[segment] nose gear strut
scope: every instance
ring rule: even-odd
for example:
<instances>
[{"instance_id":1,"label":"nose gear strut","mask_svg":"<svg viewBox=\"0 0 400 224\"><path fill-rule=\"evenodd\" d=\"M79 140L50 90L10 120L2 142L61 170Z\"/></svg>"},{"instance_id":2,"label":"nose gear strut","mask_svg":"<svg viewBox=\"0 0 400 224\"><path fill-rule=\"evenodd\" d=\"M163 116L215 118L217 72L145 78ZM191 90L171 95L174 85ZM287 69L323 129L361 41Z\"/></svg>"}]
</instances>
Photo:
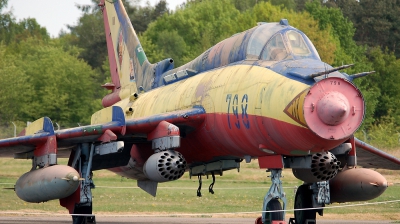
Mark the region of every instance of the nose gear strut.
<instances>
[{"instance_id":1,"label":"nose gear strut","mask_svg":"<svg viewBox=\"0 0 400 224\"><path fill-rule=\"evenodd\" d=\"M271 180L272 184L269 190L265 196L264 198L263 207L262 219L262 223L266 224L267 223L271 223L272 220L279 220L277 219L283 220L283 217L285 217L285 213L284 211L276 212L268 212L266 211L281 210L280 202L277 200L280 199L283 203L283 210L286 210L286 206L287 202L286 195L283 190L282 182L280 179L282 176L282 169L270 169L266 171L271 173Z\"/></svg>"}]
</instances>

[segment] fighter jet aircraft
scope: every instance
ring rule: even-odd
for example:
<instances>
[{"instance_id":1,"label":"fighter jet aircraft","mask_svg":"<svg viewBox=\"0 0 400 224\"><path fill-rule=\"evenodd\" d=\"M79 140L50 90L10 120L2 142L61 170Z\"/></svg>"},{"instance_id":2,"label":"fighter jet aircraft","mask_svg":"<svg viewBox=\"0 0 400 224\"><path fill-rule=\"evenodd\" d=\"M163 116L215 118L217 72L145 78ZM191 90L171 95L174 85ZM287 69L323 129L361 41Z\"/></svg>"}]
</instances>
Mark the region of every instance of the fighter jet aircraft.
<instances>
[{"instance_id":1,"label":"fighter jet aircraft","mask_svg":"<svg viewBox=\"0 0 400 224\"><path fill-rule=\"evenodd\" d=\"M148 60L121 1L101 1L99 5L103 14L112 83L107 83L102 86L112 91L102 100L104 108L92 115L90 125L55 131L51 120L47 117L40 118L28 126L18 137L0 140L0 157L32 158L32 169L20 177L15 186L16 195L25 201L34 203L57 199L72 215L74 223L96 222L92 212L92 193L93 181L92 170L108 169L119 175L137 180L137 185L151 195L156 196L158 183L177 180L186 172L198 178L207 175L215 176L227 170L239 168L241 161L249 162L253 159L258 159L259 167L271 172L271 186L264 199L262 216L255 221L265 224L284 219L284 210L288 208L281 180L281 169L290 168L295 176L305 182L297 190L294 204L295 212L295 223L300 224L316 219L316 213L323 214L323 206L335 202L363 201L373 199L383 193L389 184L381 174L367 168L400 169L400 160L355 138L354 134L362 123L365 112L364 98L352 81L369 73L349 75L340 71L352 65L333 67L321 61L319 54L307 36L284 19L278 22L260 22L255 27L232 36L211 47L192 61L178 68L174 68L174 60L169 58L152 65ZM56 158L69 157L68 165L59 165Z\"/></svg>"}]
</instances>

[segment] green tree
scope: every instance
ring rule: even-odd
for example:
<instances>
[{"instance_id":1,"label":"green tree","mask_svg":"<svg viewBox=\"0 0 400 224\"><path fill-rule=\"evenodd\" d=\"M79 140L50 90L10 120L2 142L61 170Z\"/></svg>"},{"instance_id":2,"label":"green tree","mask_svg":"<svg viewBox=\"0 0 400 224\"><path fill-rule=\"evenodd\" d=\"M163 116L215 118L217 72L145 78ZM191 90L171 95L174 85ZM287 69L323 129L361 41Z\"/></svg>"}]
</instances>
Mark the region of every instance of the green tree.
<instances>
[{"instance_id":1,"label":"green tree","mask_svg":"<svg viewBox=\"0 0 400 224\"><path fill-rule=\"evenodd\" d=\"M186 52L186 45L184 39L180 36L176 30L171 31L165 30L164 30L159 33L159 35L163 37L158 39L157 45L162 52L170 52L170 57L174 59L174 63L177 64L183 64L183 59Z\"/></svg>"},{"instance_id":2,"label":"green tree","mask_svg":"<svg viewBox=\"0 0 400 224\"><path fill-rule=\"evenodd\" d=\"M345 18L340 9L336 8L329 8L324 6L318 1L313 1L306 4L305 8L319 23L320 29L324 30L329 28L332 35L335 39L337 47L336 58L335 65L341 65L346 59L345 63L354 63L363 59L365 52L364 48L357 46L353 39L355 32L352 22Z\"/></svg>"},{"instance_id":3,"label":"green tree","mask_svg":"<svg viewBox=\"0 0 400 224\"><path fill-rule=\"evenodd\" d=\"M23 70L27 77L24 83L28 83L34 94L30 94L26 97L26 101L29 102L29 108L19 112L19 119L32 121L44 116L48 116L54 121L62 123L79 122L88 123L92 113L101 107L100 101L94 97L95 89L100 87L93 85L93 79L95 72L82 60L78 59L76 55L71 55L75 51L65 52L62 44L57 40L52 40L46 43L41 40L33 38L29 38L26 40L9 46L15 58L15 66Z\"/></svg>"},{"instance_id":4,"label":"green tree","mask_svg":"<svg viewBox=\"0 0 400 224\"><path fill-rule=\"evenodd\" d=\"M150 5L150 4L151 3L147 2L146 6L143 7L138 4L137 5L126 3L124 3L124 5L131 21L137 33L142 33L147 30L149 24L165 14L169 14L170 12L167 6L167 4L166 0L159 0L155 6Z\"/></svg>"},{"instance_id":5,"label":"green tree","mask_svg":"<svg viewBox=\"0 0 400 224\"><path fill-rule=\"evenodd\" d=\"M143 35L154 44L159 49L163 49L163 58L182 55L180 59L172 58L176 61L175 66L179 66L191 60L213 45L227 37L239 31L235 22L240 13L229 0L223 0L219 1L204 1L200 3L194 2L188 2L184 9L177 10L174 14L165 14L155 22L149 25L149 27ZM179 44L175 47L170 47L167 49L163 44L168 42ZM185 50L177 55L172 51L177 51L178 46ZM143 44L146 53L151 57L147 52L147 46ZM159 34L164 34L169 33L167 36ZM184 42L181 41L183 37Z\"/></svg>"},{"instance_id":6,"label":"green tree","mask_svg":"<svg viewBox=\"0 0 400 224\"><path fill-rule=\"evenodd\" d=\"M241 12L244 12L253 8L256 4L260 2L264 2L266 0L249 0L245 1L239 0L232 0L233 3L236 8L237 9Z\"/></svg>"},{"instance_id":7,"label":"green tree","mask_svg":"<svg viewBox=\"0 0 400 224\"><path fill-rule=\"evenodd\" d=\"M295 10L298 12L301 12L305 10L306 3L310 1L313 1L311 0L295 0L296 6Z\"/></svg>"},{"instance_id":8,"label":"green tree","mask_svg":"<svg viewBox=\"0 0 400 224\"><path fill-rule=\"evenodd\" d=\"M36 20L37 19L27 18L29 19L24 19L17 24L16 28L16 32L14 41L19 41L24 40L31 37L35 37L42 40L47 41L51 38L50 37L46 29L38 24Z\"/></svg>"},{"instance_id":9,"label":"green tree","mask_svg":"<svg viewBox=\"0 0 400 224\"><path fill-rule=\"evenodd\" d=\"M28 104L28 97L33 94L32 90L28 82L27 83L28 78L26 74L22 68L18 66L14 63L19 60L19 55L12 55L6 53L6 46L0 43L0 82L2 87L0 89L0 122L8 122L17 120L21 116L21 111L25 111L29 109Z\"/></svg>"},{"instance_id":10,"label":"green tree","mask_svg":"<svg viewBox=\"0 0 400 224\"><path fill-rule=\"evenodd\" d=\"M5 44L10 44L11 42L24 40L30 37L36 37L40 39L47 40L51 39L47 32L46 28L40 26L35 19L31 18L25 19L17 23L14 16L10 11L6 13L1 13L0 16L0 42L3 42ZM2 8L7 5L7 1L3 0L0 0L0 13Z\"/></svg>"},{"instance_id":11,"label":"green tree","mask_svg":"<svg viewBox=\"0 0 400 224\"><path fill-rule=\"evenodd\" d=\"M3 13L2 10L7 6L8 0L0 0L0 42L7 44L12 40L14 36L16 23L15 19L12 15L11 13L7 12L8 13Z\"/></svg>"},{"instance_id":12,"label":"green tree","mask_svg":"<svg viewBox=\"0 0 400 224\"><path fill-rule=\"evenodd\" d=\"M70 44L78 47L84 50L80 54L80 58L84 59L92 68L100 68L106 58L107 54L106 40L104 30L103 17L101 12L97 11L90 14L88 13L84 14L80 17L77 26L68 26L71 32L71 34L75 36L75 38L69 37Z\"/></svg>"},{"instance_id":13,"label":"green tree","mask_svg":"<svg viewBox=\"0 0 400 224\"><path fill-rule=\"evenodd\" d=\"M296 10L296 4L295 0L270 0L271 4L274 5L278 6L282 6L287 9L290 10Z\"/></svg>"},{"instance_id":14,"label":"green tree","mask_svg":"<svg viewBox=\"0 0 400 224\"><path fill-rule=\"evenodd\" d=\"M325 3L330 7L339 7L345 16L353 22L356 29L354 38L358 44L367 45L372 48L378 46L384 51L387 47L389 51L395 52L396 57L400 57L400 46L397 44L400 39L400 18L399 14L400 6L400 1L386 0L377 1L371 0L363 0L359 1L353 0L331 0Z\"/></svg>"},{"instance_id":15,"label":"green tree","mask_svg":"<svg viewBox=\"0 0 400 224\"><path fill-rule=\"evenodd\" d=\"M386 116L391 116L395 118L396 125L400 125L400 109L398 106L400 103L400 75L398 71L400 70L400 60L396 59L394 53L386 52L381 51L380 48L373 48L369 54L370 60L372 61L374 69L376 70L376 74L369 77L370 82L374 83L379 88L381 92L375 113L376 118L380 119Z\"/></svg>"},{"instance_id":16,"label":"green tree","mask_svg":"<svg viewBox=\"0 0 400 224\"><path fill-rule=\"evenodd\" d=\"M0 0L0 10L1 10L7 6L8 2L8 0Z\"/></svg>"}]
</instances>

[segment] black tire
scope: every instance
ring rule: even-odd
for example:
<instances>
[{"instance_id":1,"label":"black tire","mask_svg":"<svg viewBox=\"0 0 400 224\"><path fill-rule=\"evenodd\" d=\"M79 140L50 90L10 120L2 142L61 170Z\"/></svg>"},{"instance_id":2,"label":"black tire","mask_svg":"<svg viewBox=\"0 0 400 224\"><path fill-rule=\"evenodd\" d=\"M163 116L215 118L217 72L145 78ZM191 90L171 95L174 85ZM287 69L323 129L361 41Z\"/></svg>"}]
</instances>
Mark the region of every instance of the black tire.
<instances>
[{"instance_id":1,"label":"black tire","mask_svg":"<svg viewBox=\"0 0 400 224\"><path fill-rule=\"evenodd\" d=\"M95 218L94 216L72 216L73 224L94 224L96 223ZM92 214L92 206L76 206L74 210L74 214Z\"/></svg>"},{"instance_id":2,"label":"black tire","mask_svg":"<svg viewBox=\"0 0 400 224\"><path fill-rule=\"evenodd\" d=\"M86 217L82 216L72 216L72 223L75 224L87 224L87 222Z\"/></svg>"},{"instance_id":3,"label":"black tire","mask_svg":"<svg viewBox=\"0 0 400 224\"><path fill-rule=\"evenodd\" d=\"M284 220L283 216L283 212L282 211L280 212L268 212L266 215L266 223L263 224L269 224L273 222L271 221L280 221ZM265 210L267 211L271 211L282 210L282 206L280 202L276 199L273 199L268 202L268 203Z\"/></svg>"},{"instance_id":4,"label":"black tire","mask_svg":"<svg viewBox=\"0 0 400 224\"><path fill-rule=\"evenodd\" d=\"M309 188L309 185L301 185L297 190L295 198L294 209L312 208L312 192ZM316 211L318 210L301 210L299 211L295 211L294 213L295 219L295 223L298 224L302 224L306 223L306 220L315 220L316 218Z\"/></svg>"}]
</instances>

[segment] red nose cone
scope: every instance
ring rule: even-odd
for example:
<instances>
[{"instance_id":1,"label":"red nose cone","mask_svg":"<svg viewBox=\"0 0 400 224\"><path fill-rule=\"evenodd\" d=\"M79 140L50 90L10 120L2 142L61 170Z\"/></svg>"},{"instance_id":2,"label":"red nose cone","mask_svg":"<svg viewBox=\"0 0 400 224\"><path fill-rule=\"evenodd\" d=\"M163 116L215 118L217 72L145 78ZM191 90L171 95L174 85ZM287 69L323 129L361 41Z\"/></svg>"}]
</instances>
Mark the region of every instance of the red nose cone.
<instances>
[{"instance_id":1,"label":"red nose cone","mask_svg":"<svg viewBox=\"0 0 400 224\"><path fill-rule=\"evenodd\" d=\"M362 122L364 117L364 101L361 92L350 82L344 79L336 77L329 77L318 82L313 86L310 89L304 100L303 108L304 118L309 129L322 138L334 140L348 138L358 129Z\"/></svg>"},{"instance_id":2,"label":"red nose cone","mask_svg":"<svg viewBox=\"0 0 400 224\"><path fill-rule=\"evenodd\" d=\"M332 92L328 92L324 97L317 102L316 106L319 119L324 123L328 125L337 125L341 123L346 120L349 114L349 103L347 99L344 95L339 92L334 91Z\"/></svg>"}]
</instances>

